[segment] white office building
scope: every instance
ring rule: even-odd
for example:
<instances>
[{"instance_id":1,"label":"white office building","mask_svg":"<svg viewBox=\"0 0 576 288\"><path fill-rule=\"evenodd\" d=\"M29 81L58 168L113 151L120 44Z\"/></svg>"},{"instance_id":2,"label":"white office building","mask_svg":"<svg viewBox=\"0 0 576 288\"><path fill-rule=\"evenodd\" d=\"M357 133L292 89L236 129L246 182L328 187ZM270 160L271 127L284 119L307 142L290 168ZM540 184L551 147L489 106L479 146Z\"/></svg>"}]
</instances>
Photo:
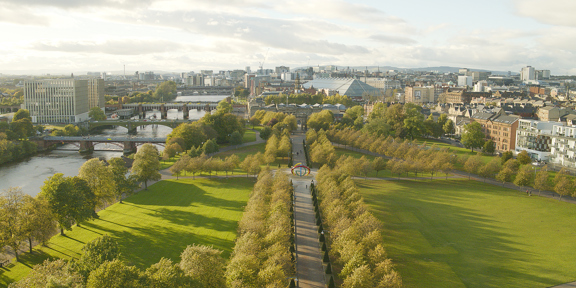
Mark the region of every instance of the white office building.
<instances>
[{"instance_id":1,"label":"white office building","mask_svg":"<svg viewBox=\"0 0 576 288\"><path fill-rule=\"evenodd\" d=\"M473 77L471 76L458 76L458 86L461 87L472 87L473 85Z\"/></svg>"},{"instance_id":2,"label":"white office building","mask_svg":"<svg viewBox=\"0 0 576 288\"><path fill-rule=\"evenodd\" d=\"M521 69L521 80L523 81L527 81L536 80L536 72L534 68L530 66L528 66Z\"/></svg>"},{"instance_id":3,"label":"white office building","mask_svg":"<svg viewBox=\"0 0 576 288\"><path fill-rule=\"evenodd\" d=\"M89 119L88 114L90 105L89 102L88 80L62 79L54 79L50 80L25 81L24 86L24 106L29 111L33 123L75 123L85 121Z\"/></svg>"}]
</instances>

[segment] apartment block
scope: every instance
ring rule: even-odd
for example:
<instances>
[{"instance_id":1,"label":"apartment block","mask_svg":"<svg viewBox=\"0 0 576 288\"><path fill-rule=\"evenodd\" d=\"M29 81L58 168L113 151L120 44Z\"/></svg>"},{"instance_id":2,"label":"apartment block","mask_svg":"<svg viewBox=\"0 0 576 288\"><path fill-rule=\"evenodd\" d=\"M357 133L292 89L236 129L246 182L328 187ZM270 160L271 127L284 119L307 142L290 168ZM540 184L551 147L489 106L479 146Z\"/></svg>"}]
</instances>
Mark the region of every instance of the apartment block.
<instances>
[{"instance_id":1,"label":"apartment block","mask_svg":"<svg viewBox=\"0 0 576 288\"><path fill-rule=\"evenodd\" d=\"M105 108L105 95L104 90L105 88L104 79L95 78L93 79L89 79L88 82L88 91L89 109L94 107Z\"/></svg>"},{"instance_id":2,"label":"apartment block","mask_svg":"<svg viewBox=\"0 0 576 288\"><path fill-rule=\"evenodd\" d=\"M89 101L88 80L60 79L54 79L52 80L25 81L24 86L24 107L29 110L33 123L75 123L89 120L88 113L90 105Z\"/></svg>"},{"instance_id":3,"label":"apartment block","mask_svg":"<svg viewBox=\"0 0 576 288\"><path fill-rule=\"evenodd\" d=\"M495 113L481 112L476 113L471 117L471 121L477 122L481 124L482 130L486 136L486 140L492 140L495 142L496 150L503 152L515 150L516 140L516 133L520 118L516 116L509 116L500 108L499 111Z\"/></svg>"}]
</instances>

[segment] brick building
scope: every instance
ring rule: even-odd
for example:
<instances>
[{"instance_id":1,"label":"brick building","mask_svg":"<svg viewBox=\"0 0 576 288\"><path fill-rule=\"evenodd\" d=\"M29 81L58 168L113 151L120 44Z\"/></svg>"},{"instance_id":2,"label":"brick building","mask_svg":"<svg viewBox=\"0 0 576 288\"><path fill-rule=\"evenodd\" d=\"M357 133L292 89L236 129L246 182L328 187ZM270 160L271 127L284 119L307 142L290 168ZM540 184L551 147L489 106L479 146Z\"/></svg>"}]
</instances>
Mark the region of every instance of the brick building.
<instances>
[{"instance_id":1,"label":"brick building","mask_svg":"<svg viewBox=\"0 0 576 288\"><path fill-rule=\"evenodd\" d=\"M486 136L486 140L494 140L496 151L500 151L504 152L509 151L514 151L516 142L516 132L518 128L520 116L509 116L505 114L504 110L498 109L495 113L479 112L470 117L472 121L477 122L482 125L482 130Z\"/></svg>"}]
</instances>

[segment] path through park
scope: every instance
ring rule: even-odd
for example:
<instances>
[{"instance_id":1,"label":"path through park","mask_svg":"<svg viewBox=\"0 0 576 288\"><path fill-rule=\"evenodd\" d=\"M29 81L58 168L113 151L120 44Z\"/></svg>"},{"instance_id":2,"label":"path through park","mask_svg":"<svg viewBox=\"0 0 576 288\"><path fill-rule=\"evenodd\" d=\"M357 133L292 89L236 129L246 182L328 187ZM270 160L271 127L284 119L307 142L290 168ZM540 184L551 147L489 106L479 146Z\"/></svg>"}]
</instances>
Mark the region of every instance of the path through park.
<instances>
[{"instance_id":1,"label":"path through park","mask_svg":"<svg viewBox=\"0 0 576 288\"><path fill-rule=\"evenodd\" d=\"M294 208L295 228L296 258L296 263L298 286L302 288L312 287L325 288L325 279L321 253L319 244L318 229L316 225L313 203L310 191L310 184L314 179L314 175L303 177L293 176L292 179L295 192L295 204ZM304 134L296 133L292 137L293 155L293 162L306 164L305 157L303 153L303 144Z\"/></svg>"}]
</instances>

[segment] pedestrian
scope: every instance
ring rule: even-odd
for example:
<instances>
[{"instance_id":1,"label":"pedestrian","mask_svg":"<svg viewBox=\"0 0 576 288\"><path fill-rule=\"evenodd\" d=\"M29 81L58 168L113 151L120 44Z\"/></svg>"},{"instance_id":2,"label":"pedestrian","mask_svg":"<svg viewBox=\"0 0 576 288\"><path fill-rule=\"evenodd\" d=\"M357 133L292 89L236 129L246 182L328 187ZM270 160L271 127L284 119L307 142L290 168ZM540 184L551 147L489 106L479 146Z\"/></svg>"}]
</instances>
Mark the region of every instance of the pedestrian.
<instances>
[{"instance_id":1,"label":"pedestrian","mask_svg":"<svg viewBox=\"0 0 576 288\"><path fill-rule=\"evenodd\" d=\"M308 187L306 184L306 189Z\"/></svg>"}]
</instances>

